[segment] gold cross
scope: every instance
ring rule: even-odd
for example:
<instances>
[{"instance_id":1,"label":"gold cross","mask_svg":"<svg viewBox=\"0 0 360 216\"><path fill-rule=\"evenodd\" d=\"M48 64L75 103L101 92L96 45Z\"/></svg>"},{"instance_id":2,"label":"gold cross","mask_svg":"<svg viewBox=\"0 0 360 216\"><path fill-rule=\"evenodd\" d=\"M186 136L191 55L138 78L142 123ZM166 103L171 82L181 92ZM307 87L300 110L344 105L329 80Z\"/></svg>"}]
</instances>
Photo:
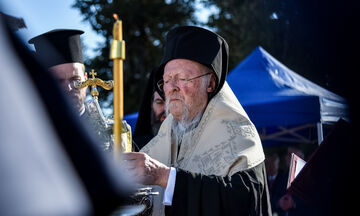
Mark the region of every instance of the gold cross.
<instances>
[{"instance_id":1,"label":"gold cross","mask_svg":"<svg viewBox=\"0 0 360 216\"><path fill-rule=\"evenodd\" d=\"M108 81L104 81L98 78L94 78L97 74L93 68L89 74L93 77L85 81L81 82L74 87L78 89L80 89L88 86L92 86L91 87L90 93L93 98L96 99L98 98L99 92L98 92L96 87L99 86L107 90L111 90L112 89L114 84L112 80Z\"/></svg>"},{"instance_id":2,"label":"gold cross","mask_svg":"<svg viewBox=\"0 0 360 216\"><path fill-rule=\"evenodd\" d=\"M95 79L95 77L97 74L93 68L89 74L92 76L92 79Z\"/></svg>"}]
</instances>

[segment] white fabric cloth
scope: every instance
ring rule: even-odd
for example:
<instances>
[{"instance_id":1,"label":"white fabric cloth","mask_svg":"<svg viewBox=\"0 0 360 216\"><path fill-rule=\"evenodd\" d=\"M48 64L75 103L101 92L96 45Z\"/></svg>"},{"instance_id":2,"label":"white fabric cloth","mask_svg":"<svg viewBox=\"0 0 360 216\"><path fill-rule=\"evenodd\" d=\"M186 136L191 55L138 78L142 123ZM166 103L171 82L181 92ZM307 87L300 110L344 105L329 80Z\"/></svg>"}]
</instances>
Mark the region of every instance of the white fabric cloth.
<instances>
[{"instance_id":1,"label":"white fabric cloth","mask_svg":"<svg viewBox=\"0 0 360 216\"><path fill-rule=\"evenodd\" d=\"M163 205L170 206L172 205L172 199L174 191L176 178L176 169L173 167L171 167L171 168L167 184L167 186L164 192Z\"/></svg>"},{"instance_id":2,"label":"white fabric cloth","mask_svg":"<svg viewBox=\"0 0 360 216\"><path fill-rule=\"evenodd\" d=\"M166 165L192 172L206 175L227 176L232 176L234 173L252 168L264 161L264 155L260 139L255 127L250 120L234 94L226 82L223 87L216 96L211 99L197 127L190 131L185 133L178 154L178 147L172 135L172 124L174 120L171 114L164 120L158 133L141 151ZM164 207L162 204L164 188L154 186L154 190L159 190L160 196L155 197L153 215L164 215Z\"/></svg>"},{"instance_id":3,"label":"white fabric cloth","mask_svg":"<svg viewBox=\"0 0 360 216\"><path fill-rule=\"evenodd\" d=\"M85 112L85 106L80 112L80 116L82 116Z\"/></svg>"}]
</instances>

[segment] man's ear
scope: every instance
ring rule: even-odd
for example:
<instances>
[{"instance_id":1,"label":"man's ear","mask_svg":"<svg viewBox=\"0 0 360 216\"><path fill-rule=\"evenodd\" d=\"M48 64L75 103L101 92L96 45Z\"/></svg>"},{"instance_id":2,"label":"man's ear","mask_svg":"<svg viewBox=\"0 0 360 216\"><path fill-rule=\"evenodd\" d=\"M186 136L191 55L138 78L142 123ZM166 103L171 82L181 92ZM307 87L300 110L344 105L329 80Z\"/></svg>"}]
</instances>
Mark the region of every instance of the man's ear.
<instances>
[{"instance_id":1,"label":"man's ear","mask_svg":"<svg viewBox=\"0 0 360 216\"><path fill-rule=\"evenodd\" d=\"M88 80L88 76L87 72L84 71L84 77L85 81Z\"/></svg>"},{"instance_id":2,"label":"man's ear","mask_svg":"<svg viewBox=\"0 0 360 216\"><path fill-rule=\"evenodd\" d=\"M84 77L85 81L88 80L88 75L85 69L85 65L83 64L81 64L82 69L84 74Z\"/></svg>"},{"instance_id":3,"label":"man's ear","mask_svg":"<svg viewBox=\"0 0 360 216\"><path fill-rule=\"evenodd\" d=\"M215 89L216 83L216 79L214 74L212 73L211 75L210 82L207 88L207 92L210 93L214 91Z\"/></svg>"}]
</instances>

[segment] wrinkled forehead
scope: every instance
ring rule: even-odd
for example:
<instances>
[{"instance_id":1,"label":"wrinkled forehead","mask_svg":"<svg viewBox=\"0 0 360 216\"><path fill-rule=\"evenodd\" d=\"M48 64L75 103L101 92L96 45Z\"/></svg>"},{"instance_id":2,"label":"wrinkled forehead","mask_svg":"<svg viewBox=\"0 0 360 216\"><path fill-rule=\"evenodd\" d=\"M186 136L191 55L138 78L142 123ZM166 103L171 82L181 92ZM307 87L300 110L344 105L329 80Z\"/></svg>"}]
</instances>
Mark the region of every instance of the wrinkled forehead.
<instances>
[{"instance_id":1,"label":"wrinkled forehead","mask_svg":"<svg viewBox=\"0 0 360 216\"><path fill-rule=\"evenodd\" d=\"M186 59L176 59L172 60L165 64L163 77L172 77L178 75L185 76L183 77L200 75L209 69L205 66L195 61L190 60Z\"/></svg>"},{"instance_id":2,"label":"wrinkled forehead","mask_svg":"<svg viewBox=\"0 0 360 216\"><path fill-rule=\"evenodd\" d=\"M66 63L64 64L56 65L49 68L49 69L55 77L63 79L70 79L73 77L77 77L84 78L84 65L80 63Z\"/></svg>"}]
</instances>

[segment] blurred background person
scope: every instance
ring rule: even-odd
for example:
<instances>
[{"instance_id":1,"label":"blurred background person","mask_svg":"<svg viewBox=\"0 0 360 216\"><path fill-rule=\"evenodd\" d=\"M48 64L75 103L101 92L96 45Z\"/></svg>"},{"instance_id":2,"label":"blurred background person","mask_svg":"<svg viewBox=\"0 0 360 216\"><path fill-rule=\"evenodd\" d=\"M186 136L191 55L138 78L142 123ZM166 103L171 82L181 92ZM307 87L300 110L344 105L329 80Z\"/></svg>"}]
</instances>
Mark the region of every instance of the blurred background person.
<instances>
[{"instance_id":1,"label":"blurred background person","mask_svg":"<svg viewBox=\"0 0 360 216\"><path fill-rule=\"evenodd\" d=\"M143 95L142 103L140 109L139 114L135 128L133 139L137 146L138 150L139 150L149 142L158 132L160 128L161 124L166 118L165 109L165 102L164 100L155 89L154 74L154 70L150 75L147 85Z\"/></svg>"},{"instance_id":2,"label":"blurred background person","mask_svg":"<svg viewBox=\"0 0 360 216\"><path fill-rule=\"evenodd\" d=\"M289 145L285 150L285 152L281 153L282 152L281 148L267 149L266 152L265 164L266 168L268 184L271 206L273 214L279 216L288 215L288 210L295 208L295 202L290 195L287 194L287 186L289 171L291 160L291 154L293 153L300 157L304 160L304 152L299 146L295 145Z\"/></svg>"},{"instance_id":3,"label":"blurred background person","mask_svg":"<svg viewBox=\"0 0 360 216\"><path fill-rule=\"evenodd\" d=\"M158 132L162 122L164 121L166 117L165 110L165 102L161 96L155 91L153 94L152 98L151 121L152 131L153 135L156 135Z\"/></svg>"},{"instance_id":4,"label":"blurred background person","mask_svg":"<svg viewBox=\"0 0 360 216\"><path fill-rule=\"evenodd\" d=\"M266 152L265 162L267 177L269 191L271 207L272 211L274 215L277 214L278 210L277 204L278 200L282 197L286 190L286 187L284 187L286 184L286 180L283 176L283 172L279 174L280 158L278 153L273 151L274 152Z\"/></svg>"},{"instance_id":5,"label":"blurred background person","mask_svg":"<svg viewBox=\"0 0 360 216\"><path fill-rule=\"evenodd\" d=\"M303 150L298 146L294 145L289 145L291 146L288 146L285 154L283 158L285 164L284 168L279 174L279 183L280 183L279 187L279 191L280 193L275 197L274 198L276 203L275 210L278 214L279 215L297 215L296 213L297 209L295 209L296 205L295 201L291 195L287 193L287 184L289 175L289 171L291 160L291 156L293 153L300 157L300 158L304 159L305 155ZM291 214L289 214L289 210L293 210ZM298 206L299 209L302 206Z\"/></svg>"}]
</instances>

